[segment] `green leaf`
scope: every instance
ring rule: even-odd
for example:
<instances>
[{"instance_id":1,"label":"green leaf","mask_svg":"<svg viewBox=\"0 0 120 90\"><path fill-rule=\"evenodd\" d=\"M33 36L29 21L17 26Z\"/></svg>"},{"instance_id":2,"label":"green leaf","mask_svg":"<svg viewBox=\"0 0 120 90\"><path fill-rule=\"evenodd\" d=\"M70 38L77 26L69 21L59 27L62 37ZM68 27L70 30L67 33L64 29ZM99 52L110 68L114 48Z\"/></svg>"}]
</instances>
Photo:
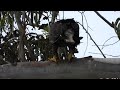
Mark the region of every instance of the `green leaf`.
<instances>
[{"instance_id":1,"label":"green leaf","mask_svg":"<svg viewBox=\"0 0 120 90\"><path fill-rule=\"evenodd\" d=\"M4 26L5 24L5 18L2 18L0 24L0 26Z\"/></svg>"},{"instance_id":2,"label":"green leaf","mask_svg":"<svg viewBox=\"0 0 120 90\"><path fill-rule=\"evenodd\" d=\"M12 18L8 15L8 22L11 26L13 23L13 22Z\"/></svg>"}]
</instances>

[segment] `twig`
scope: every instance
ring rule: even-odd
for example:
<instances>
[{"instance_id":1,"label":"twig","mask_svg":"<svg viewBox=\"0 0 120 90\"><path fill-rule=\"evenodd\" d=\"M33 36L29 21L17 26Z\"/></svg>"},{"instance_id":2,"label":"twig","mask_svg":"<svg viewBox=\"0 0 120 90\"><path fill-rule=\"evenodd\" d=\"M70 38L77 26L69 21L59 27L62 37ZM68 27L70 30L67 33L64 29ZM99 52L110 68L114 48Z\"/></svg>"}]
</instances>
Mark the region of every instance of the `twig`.
<instances>
[{"instance_id":1,"label":"twig","mask_svg":"<svg viewBox=\"0 0 120 90\"><path fill-rule=\"evenodd\" d=\"M94 40L92 38L88 31L87 31L83 25L78 22L83 28L89 36L90 38L97 47L103 56L105 59L106 57L101 50Z\"/></svg>"},{"instance_id":2,"label":"twig","mask_svg":"<svg viewBox=\"0 0 120 90\"><path fill-rule=\"evenodd\" d=\"M87 26L87 28L90 28L93 32L93 29L89 26L85 15L83 13L86 11L79 12L81 11L77 11L81 14L83 14L86 20Z\"/></svg>"},{"instance_id":3,"label":"twig","mask_svg":"<svg viewBox=\"0 0 120 90\"><path fill-rule=\"evenodd\" d=\"M88 28L89 28L87 20L85 15L83 14L84 17L87 25L87 30L88 32ZM87 35L87 42L86 49L84 54L84 56L86 52L88 47L88 33Z\"/></svg>"},{"instance_id":4,"label":"twig","mask_svg":"<svg viewBox=\"0 0 120 90\"><path fill-rule=\"evenodd\" d=\"M120 40L117 41L111 44L104 45L107 41L114 37L118 37L117 36L113 36L110 38L106 41L105 41L103 45L99 45L97 46L102 46L102 48L100 49L102 49L106 46L114 45L115 44L120 41ZM96 45L91 45L94 46Z\"/></svg>"},{"instance_id":5,"label":"twig","mask_svg":"<svg viewBox=\"0 0 120 90\"><path fill-rule=\"evenodd\" d=\"M108 46L116 44L119 40L111 44L103 45L97 45L100 46ZM96 45L91 45L94 46Z\"/></svg>"},{"instance_id":6,"label":"twig","mask_svg":"<svg viewBox=\"0 0 120 90\"><path fill-rule=\"evenodd\" d=\"M84 25L83 20L83 16L84 16L87 26L87 32L88 30L88 26L89 28L87 20L84 14L84 10L83 12L77 11L81 14L82 18L82 25ZM88 33L87 36L87 44L85 50L84 55L85 57L86 50L87 52L88 42Z\"/></svg>"},{"instance_id":7,"label":"twig","mask_svg":"<svg viewBox=\"0 0 120 90\"><path fill-rule=\"evenodd\" d=\"M110 43L109 45L105 45L105 43L114 37L117 37L117 36L112 36L112 37L110 37L109 39L105 41L104 44L103 43L102 50L104 47L103 46L108 46L111 45ZM118 42L119 40L117 42ZM112 44L113 45L113 44Z\"/></svg>"}]
</instances>

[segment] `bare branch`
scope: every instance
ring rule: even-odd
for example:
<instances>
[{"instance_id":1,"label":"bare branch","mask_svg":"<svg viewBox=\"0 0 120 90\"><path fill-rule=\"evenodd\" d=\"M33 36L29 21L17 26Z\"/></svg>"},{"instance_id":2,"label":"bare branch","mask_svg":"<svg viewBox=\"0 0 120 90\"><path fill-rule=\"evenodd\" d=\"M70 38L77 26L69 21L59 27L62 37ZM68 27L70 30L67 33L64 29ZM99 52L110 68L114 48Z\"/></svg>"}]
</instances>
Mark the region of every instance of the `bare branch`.
<instances>
[{"instance_id":1,"label":"bare branch","mask_svg":"<svg viewBox=\"0 0 120 90\"><path fill-rule=\"evenodd\" d=\"M88 30L88 26L89 28L87 20L84 14L84 12L81 12L77 11L81 14L82 18L82 26L84 23L83 22L83 18L84 16L87 26L87 32ZM85 50L84 55L85 57L86 50L87 52L88 44L88 33L87 36L87 44Z\"/></svg>"},{"instance_id":2,"label":"bare branch","mask_svg":"<svg viewBox=\"0 0 120 90\"><path fill-rule=\"evenodd\" d=\"M100 18L104 20L107 24L113 28L114 28L115 31L118 36L119 40L120 38L120 30L119 32L120 23L119 25L118 22L119 22L120 18L117 18L117 19L114 24L114 22L111 23L106 19L99 13L96 11L94 11ZM117 28L117 23L118 25L118 26Z\"/></svg>"},{"instance_id":3,"label":"bare branch","mask_svg":"<svg viewBox=\"0 0 120 90\"><path fill-rule=\"evenodd\" d=\"M88 32L88 28L89 28L87 20L85 14L84 16L84 12L83 11L83 15L85 19L87 26L87 30ZM87 35L87 44L86 49L84 54L84 56L86 52L88 47L88 33Z\"/></svg>"},{"instance_id":4,"label":"bare branch","mask_svg":"<svg viewBox=\"0 0 120 90\"><path fill-rule=\"evenodd\" d=\"M113 36L111 37L107 40L106 40L102 46L106 46L113 45L114 43L113 44L105 45L106 42L115 37L117 36ZM118 39L117 43L119 41ZM101 48L103 49L104 47Z\"/></svg>"},{"instance_id":5,"label":"bare branch","mask_svg":"<svg viewBox=\"0 0 120 90\"><path fill-rule=\"evenodd\" d=\"M52 11L52 16L51 23L54 23L57 16L59 12L60 11Z\"/></svg>"},{"instance_id":6,"label":"bare branch","mask_svg":"<svg viewBox=\"0 0 120 90\"><path fill-rule=\"evenodd\" d=\"M114 37L118 37L117 36L113 36L111 37L107 40L105 41L103 45L99 45L97 46L102 46L101 50L102 49L105 48L107 46L113 45L120 41L120 40L117 41L111 44L109 44L105 45L106 42ZM91 45L94 46L96 45Z\"/></svg>"},{"instance_id":7,"label":"bare branch","mask_svg":"<svg viewBox=\"0 0 120 90\"><path fill-rule=\"evenodd\" d=\"M94 11L99 17L107 23L107 24L113 28L114 28L114 25L112 24L99 13L100 12Z\"/></svg>"},{"instance_id":8,"label":"bare branch","mask_svg":"<svg viewBox=\"0 0 120 90\"><path fill-rule=\"evenodd\" d=\"M78 22L83 28L89 36L90 38L97 47L103 56L105 59L106 57L101 50L94 40L92 38L88 31L87 31L83 25Z\"/></svg>"}]
</instances>

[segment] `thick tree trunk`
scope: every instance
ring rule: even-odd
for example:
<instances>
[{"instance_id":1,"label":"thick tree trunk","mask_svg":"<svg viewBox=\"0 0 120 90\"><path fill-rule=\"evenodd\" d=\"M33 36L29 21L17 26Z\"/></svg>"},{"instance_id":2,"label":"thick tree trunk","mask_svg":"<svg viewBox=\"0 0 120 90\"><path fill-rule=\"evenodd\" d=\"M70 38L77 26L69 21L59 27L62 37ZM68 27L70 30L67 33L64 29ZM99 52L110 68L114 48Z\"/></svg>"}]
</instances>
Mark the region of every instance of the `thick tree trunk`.
<instances>
[{"instance_id":1,"label":"thick tree trunk","mask_svg":"<svg viewBox=\"0 0 120 90\"><path fill-rule=\"evenodd\" d=\"M21 62L16 65L18 66L12 66L8 64L0 66L0 78L4 78L15 79L112 79L112 78L116 79L120 79L120 59L118 58L92 58L89 57L85 58L75 59L75 61L70 63L65 62L57 64L56 64L52 62L47 61L35 62Z\"/></svg>"},{"instance_id":2,"label":"thick tree trunk","mask_svg":"<svg viewBox=\"0 0 120 90\"><path fill-rule=\"evenodd\" d=\"M21 15L20 11L16 11L15 14L16 21L18 26L19 32L20 30L19 43L19 48L18 53L19 55L18 56L19 60L23 62L24 60L25 62L25 56L24 45L25 33L25 29L23 25L22 24L21 19Z\"/></svg>"}]
</instances>

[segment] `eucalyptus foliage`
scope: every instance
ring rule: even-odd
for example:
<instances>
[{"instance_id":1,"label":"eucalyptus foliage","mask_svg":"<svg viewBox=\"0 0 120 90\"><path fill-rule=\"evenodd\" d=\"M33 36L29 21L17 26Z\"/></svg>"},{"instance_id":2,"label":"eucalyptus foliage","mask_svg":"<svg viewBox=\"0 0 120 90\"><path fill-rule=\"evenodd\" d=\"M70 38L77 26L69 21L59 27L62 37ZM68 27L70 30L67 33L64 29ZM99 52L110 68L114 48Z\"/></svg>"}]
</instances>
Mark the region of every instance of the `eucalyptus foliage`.
<instances>
[{"instance_id":1,"label":"eucalyptus foliage","mask_svg":"<svg viewBox=\"0 0 120 90\"><path fill-rule=\"evenodd\" d=\"M0 58L1 56L0 61L3 61L12 63L20 61L38 61L38 57L42 56L40 57L44 60L46 60L50 55L50 46L48 49L49 42L48 44L49 40L48 38L49 32L49 26L51 21L55 21L55 16L56 18L58 13L58 11L0 11ZM39 35L36 33L31 33L26 31L29 30L30 25L33 29L33 31L36 27L38 30L42 30L44 31L43 35ZM47 23L45 24L43 24L40 22L44 20L47 20Z\"/></svg>"}]
</instances>

